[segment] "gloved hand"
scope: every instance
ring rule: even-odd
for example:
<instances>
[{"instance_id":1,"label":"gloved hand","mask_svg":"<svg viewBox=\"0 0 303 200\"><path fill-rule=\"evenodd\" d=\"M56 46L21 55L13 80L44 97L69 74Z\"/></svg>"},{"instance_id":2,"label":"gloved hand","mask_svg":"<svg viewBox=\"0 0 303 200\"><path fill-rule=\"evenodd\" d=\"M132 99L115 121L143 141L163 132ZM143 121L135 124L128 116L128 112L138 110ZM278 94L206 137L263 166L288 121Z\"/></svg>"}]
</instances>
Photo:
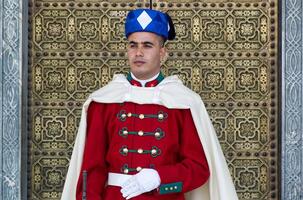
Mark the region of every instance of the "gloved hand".
<instances>
[{"instance_id":1,"label":"gloved hand","mask_svg":"<svg viewBox=\"0 0 303 200\"><path fill-rule=\"evenodd\" d=\"M137 196L143 193L151 191L159 186L161 182L160 179L159 175L157 171L153 169L142 169L140 172L134 175L125 182L122 186L121 192L124 198L129 199Z\"/></svg>"}]
</instances>

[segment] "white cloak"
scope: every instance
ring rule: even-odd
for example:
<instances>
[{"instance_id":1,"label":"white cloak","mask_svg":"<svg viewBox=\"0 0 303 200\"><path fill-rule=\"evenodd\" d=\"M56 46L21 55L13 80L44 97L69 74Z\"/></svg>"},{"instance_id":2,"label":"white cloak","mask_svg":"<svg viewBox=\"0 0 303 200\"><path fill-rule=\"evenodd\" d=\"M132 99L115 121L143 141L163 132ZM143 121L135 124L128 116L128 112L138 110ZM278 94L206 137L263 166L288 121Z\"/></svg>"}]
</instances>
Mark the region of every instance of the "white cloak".
<instances>
[{"instance_id":1,"label":"white cloak","mask_svg":"<svg viewBox=\"0 0 303 200\"><path fill-rule=\"evenodd\" d=\"M234 185L231 178L225 158L222 151L215 131L204 105L199 95L186 87L182 83L176 76L169 76L162 81L155 87L137 87L130 84L123 74L119 74L114 76L113 80L107 85L93 93L89 97L83 105L82 113L79 127L66 179L62 195L60 200L75 200L77 183L81 168L86 136L86 117L88 107L91 101L103 103L113 103L132 102L140 104L155 104L162 105L168 108L190 109L200 139L206 156L210 171L210 176L208 181L202 186L185 194L187 200L238 200Z\"/></svg>"}]
</instances>

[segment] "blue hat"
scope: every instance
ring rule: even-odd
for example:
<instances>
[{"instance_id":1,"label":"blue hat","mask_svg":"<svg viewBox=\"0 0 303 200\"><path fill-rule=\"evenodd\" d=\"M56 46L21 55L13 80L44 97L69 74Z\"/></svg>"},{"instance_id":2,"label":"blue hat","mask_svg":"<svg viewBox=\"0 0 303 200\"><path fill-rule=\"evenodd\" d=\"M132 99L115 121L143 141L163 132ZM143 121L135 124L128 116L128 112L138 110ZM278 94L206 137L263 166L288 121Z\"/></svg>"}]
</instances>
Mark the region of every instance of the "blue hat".
<instances>
[{"instance_id":1,"label":"blue hat","mask_svg":"<svg viewBox=\"0 0 303 200\"><path fill-rule=\"evenodd\" d=\"M154 33L161 36L166 40L173 40L175 37L175 31L174 26L170 17L168 14L156 10L146 9L138 9L136 10L130 11L127 16L125 26L125 33L126 37L135 32L149 32Z\"/></svg>"}]
</instances>

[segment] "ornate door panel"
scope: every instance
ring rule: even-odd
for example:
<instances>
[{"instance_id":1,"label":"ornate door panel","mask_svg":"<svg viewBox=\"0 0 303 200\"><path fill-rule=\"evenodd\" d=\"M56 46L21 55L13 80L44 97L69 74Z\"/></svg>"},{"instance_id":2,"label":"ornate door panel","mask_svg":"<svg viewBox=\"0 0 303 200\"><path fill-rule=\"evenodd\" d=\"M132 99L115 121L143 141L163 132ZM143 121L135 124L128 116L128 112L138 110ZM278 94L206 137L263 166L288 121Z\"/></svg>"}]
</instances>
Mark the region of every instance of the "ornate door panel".
<instances>
[{"instance_id":1,"label":"ornate door panel","mask_svg":"<svg viewBox=\"0 0 303 200\"><path fill-rule=\"evenodd\" d=\"M278 33L277 20L278 0L209 0L202 1L186 0L164 1L158 0L153 3L153 8L169 12L174 21L178 39L166 45L170 53L161 70L166 74L177 74L187 86L201 95L206 105L215 127L240 199L245 200L278 199L278 109L278 89L277 40ZM32 0L29 5L30 21L29 68L30 138L29 143L30 153L29 179L30 181L28 191L30 199L59 199L60 197L74 142L82 104L90 93L109 82L114 73L127 73L128 65L125 53L126 43L124 36L124 20L128 11L140 7L150 7L145 1L124 1L120 0L106 1L95 0L75 1Z\"/></svg>"}]
</instances>

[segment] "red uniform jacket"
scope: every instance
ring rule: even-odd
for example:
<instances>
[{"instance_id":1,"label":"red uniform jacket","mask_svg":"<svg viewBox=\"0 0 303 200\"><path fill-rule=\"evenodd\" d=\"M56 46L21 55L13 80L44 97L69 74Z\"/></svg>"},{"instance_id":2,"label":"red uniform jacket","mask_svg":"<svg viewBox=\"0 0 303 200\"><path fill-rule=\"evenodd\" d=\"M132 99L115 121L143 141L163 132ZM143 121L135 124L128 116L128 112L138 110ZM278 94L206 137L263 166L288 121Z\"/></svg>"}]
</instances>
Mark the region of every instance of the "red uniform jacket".
<instances>
[{"instance_id":1,"label":"red uniform jacket","mask_svg":"<svg viewBox=\"0 0 303 200\"><path fill-rule=\"evenodd\" d=\"M87 200L123 200L120 187L112 186L105 186L107 180L108 172L131 174L135 174L143 168L152 168L158 171L161 180L161 184L158 190L151 191L132 198L132 200L184 200L184 192L192 190L202 185L208 180L209 174L209 170L202 146L189 109L169 109L163 106L152 104L144 105L128 102L121 104L117 103L109 104L92 102L88 108L87 125L87 135L82 167L81 171L85 170L88 172L87 181ZM81 174L78 179L77 192L77 200L80 200L82 196L82 186L83 182ZM178 191L173 189L178 187ZM159 190L164 192L160 194Z\"/></svg>"}]
</instances>

